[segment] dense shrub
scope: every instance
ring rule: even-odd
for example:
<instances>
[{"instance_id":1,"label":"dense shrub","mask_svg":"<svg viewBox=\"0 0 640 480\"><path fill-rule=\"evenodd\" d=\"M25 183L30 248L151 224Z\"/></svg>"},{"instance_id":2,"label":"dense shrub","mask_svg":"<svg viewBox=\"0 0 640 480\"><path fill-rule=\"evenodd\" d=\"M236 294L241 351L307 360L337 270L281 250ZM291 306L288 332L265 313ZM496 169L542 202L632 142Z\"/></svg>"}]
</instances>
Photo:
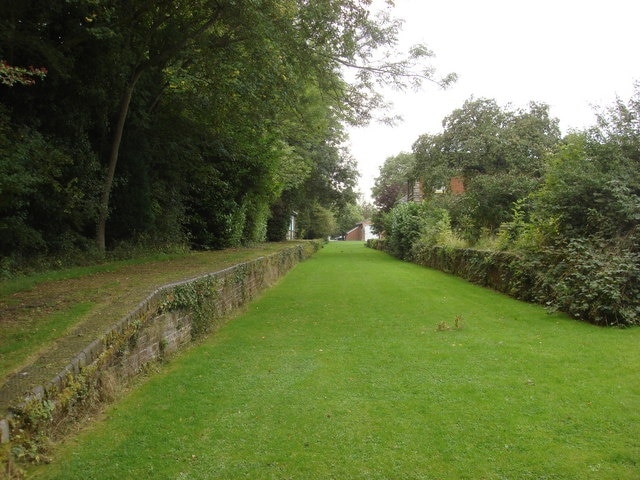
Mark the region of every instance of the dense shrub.
<instances>
[{"instance_id":1,"label":"dense shrub","mask_svg":"<svg viewBox=\"0 0 640 480\"><path fill-rule=\"evenodd\" d=\"M427 208L426 203L417 203L409 202L399 204L390 211L388 222L388 247L393 255L405 260L409 260L411 256L411 252L414 243L419 239L424 227L426 226L426 218Z\"/></svg>"},{"instance_id":2,"label":"dense shrub","mask_svg":"<svg viewBox=\"0 0 640 480\"><path fill-rule=\"evenodd\" d=\"M17 257L60 253L79 246L84 243L83 233L93 226L97 202L95 184L84 173L95 173L98 169L96 158L81 143L73 148L66 147L30 128L11 126L6 110L0 106L0 256Z\"/></svg>"},{"instance_id":3,"label":"dense shrub","mask_svg":"<svg viewBox=\"0 0 640 480\"><path fill-rule=\"evenodd\" d=\"M608 245L597 239L579 239L571 239L567 244L548 255L549 267L545 273L547 300L548 304L575 317L600 325L625 325L640 324L640 254L625 248Z\"/></svg>"},{"instance_id":4,"label":"dense shrub","mask_svg":"<svg viewBox=\"0 0 640 480\"><path fill-rule=\"evenodd\" d=\"M411 260L421 248L439 245L450 247L463 247L467 245L452 230L449 212L445 208L440 208L428 202L417 203L410 202L397 205L390 211L388 221L388 245L392 254L406 260Z\"/></svg>"},{"instance_id":5,"label":"dense shrub","mask_svg":"<svg viewBox=\"0 0 640 480\"><path fill-rule=\"evenodd\" d=\"M394 255L449 272L528 301L535 301L598 325L640 325L640 86L639 82L634 98L626 104L619 99L614 106L599 115L597 125L587 131L570 133L558 144L555 123L549 121L545 107L522 117L524 123L502 124L494 104L486 101L470 103L450 117L443 135L421 137L413 147L426 189L439 186L454 174L465 173L465 191L462 195L428 194L426 203L398 205L391 210L385 225L388 236L387 250ZM463 249L459 237L471 241L478 248L482 239L483 251ZM524 135L530 120L536 120L535 136ZM506 124L513 135L507 135L501 130ZM450 176L441 174L447 166ZM496 148L478 148L490 144ZM483 115L466 115L475 112Z\"/></svg>"}]
</instances>

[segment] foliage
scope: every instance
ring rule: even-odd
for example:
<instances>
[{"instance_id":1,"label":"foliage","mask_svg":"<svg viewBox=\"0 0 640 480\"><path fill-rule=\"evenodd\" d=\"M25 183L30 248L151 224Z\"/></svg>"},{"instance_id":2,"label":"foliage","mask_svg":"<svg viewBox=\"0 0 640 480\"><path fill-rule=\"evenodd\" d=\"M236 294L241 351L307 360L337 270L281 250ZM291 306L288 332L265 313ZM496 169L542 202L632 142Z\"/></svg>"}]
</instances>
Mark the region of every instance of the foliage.
<instances>
[{"instance_id":1,"label":"foliage","mask_svg":"<svg viewBox=\"0 0 640 480\"><path fill-rule=\"evenodd\" d=\"M95 159L82 145L72 149L58 145L56 141L28 128L16 128L11 126L7 112L0 107L0 187L0 255L17 257L41 254L56 254L66 250L70 251L86 246L81 233L91 224L95 211L96 199L91 192L93 185L91 175L97 171Z\"/></svg>"},{"instance_id":2,"label":"foliage","mask_svg":"<svg viewBox=\"0 0 640 480\"><path fill-rule=\"evenodd\" d=\"M498 173L493 175L477 175L468 182L466 191L457 201L456 208L451 212L456 214L456 223L463 226L465 238L474 244L485 232L495 232L503 224L513 219L513 209L518 202L525 198L538 187L541 180L519 174L503 173Z\"/></svg>"},{"instance_id":3,"label":"foliage","mask_svg":"<svg viewBox=\"0 0 640 480\"><path fill-rule=\"evenodd\" d=\"M546 256L549 266L545 274L546 300L547 304L571 315L600 325L640 325L640 252L631 250L622 245L615 247L596 237L572 239Z\"/></svg>"},{"instance_id":4,"label":"foliage","mask_svg":"<svg viewBox=\"0 0 640 480\"><path fill-rule=\"evenodd\" d=\"M219 298L219 290L221 286L221 280L213 276L206 276L205 278L199 279L176 287L162 304L160 310L170 311L179 310L184 310L191 313L192 335L194 338L208 333L212 327L215 310L215 304Z\"/></svg>"},{"instance_id":5,"label":"foliage","mask_svg":"<svg viewBox=\"0 0 640 480\"><path fill-rule=\"evenodd\" d=\"M332 234L343 235L354 227L359 222L361 222L368 219L364 215L363 207L355 203L351 203L346 205L337 212L336 219L337 227L335 232Z\"/></svg>"},{"instance_id":6,"label":"foliage","mask_svg":"<svg viewBox=\"0 0 640 480\"><path fill-rule=\"evenodd\" d=\"M387 158L384 163L380 168L380 172L378 177L376 177L372 192L375 206L382 212L389 212L401 197L405 195L409 183L413 178L415 166L415 158L413 154L407 153L401 153L395 156Z\"/></svg>"},{"instance_id":7,"label":"foliage","mask_svg":"<svg viewBox=\"0 0 640 480\"><path fill-rule=\"evenodd\" d=\"M438 245L450 247L465 245L455 235L452 231L449 213L446 209L429 207L426 211L423 218L424 222L419 240L414 243L414 247L434 246Z\"/></svg>"},{"instance_id":8,"label":"foliage","mask_svg":"<svg viewBox=\"0 0 640 480\"><path fill-rule=\"evenodd\" d=\"M500 107L494 100L471 98L443 120L443 133L436 135L425 135L416 141L413 148L416 159L416 170L425 181L425 185L434 189L444 185L443 181L457 175L461 175L467 180L478 174L489 175L499 173L508 173L539 177L542 173L544 157L557 142L560 136L557 119L549 118L548 105L532 102L527 110Z\"/></svg>"},{"instance_id":9,"label":"foliage","mask_svg":"<svg viewBox=\"0 0 640 480\"><path fill-rule=\"evenodd\" d=\"M406 202L399 204L389 212L387 220L387 235L389 251L394 255L405 260L412 260L418 251L426 247L431 247L437 245L453 248L466 246L466 244L452 229L449 211L430 202Z\"/></svg>"},{"instance_id":10,"label":"foliage","mask_svg":"<svg viewBox=\"0 0 640 480\"><path fill-rule=\"evenodd\" d=\"M514 221L504 226L502 235L505 247L532 252L542 252L544 260L544 300L547 304L597 324L608 325L639 324L640 259L640 177L638 173L640 164L640 138L638 124L638 100L634 97L627 106L618 99L615 106L600 115L598 125L584 132L569 134L555 154L549 157L547 170L541 188L517 209Z\"/></svg>"},{"instance_id":11,"label":"foliage","mask_svg":"<svg viewBox=\"0 0 640 480\"><path fill-rule=\"evenodd\" d=\"M402 258L415 258L433 266L451 267L450 262L472 262L465 268L475 282L507 283L503 290L599 325L636 325L640 322L640 85L636 84L636 95L626 103L618 99L613 106L600 112L597 125L582 132L572 132L559 141L556 121L549 118L547 106L531 103L528 111L503 109L492 100L471 100L445 119L443 134L421 136L414 145L417 174L423 178L427 207L397 205L388 216L380 214L379 221L387 231L389 251ZM492 252L456 256L432 247L437 245L464 246L461 238L481 249L503 250L517 254L510 257L492 257ZM432 193L454 175L464 175L465 190L464 194ZM447 216L432 217L440 208Z\"/></svg>"},{"instance_id":12,"label":"foliage","mask_svg":"<svg viewBox=\"0 0 640 480\"><path fill-rule=\"evenodd\" d=\"M22 85L26 86L35 84L36 79L43 79L46 75L47 71L46 68L36 68L32 66L26 68L11 66L5 60L0 60L0 84L7 86Z\"/></svg>"},{"instance_id":13,"label":"foliage","mask_svg":"<svg viewBox=\"0 0 640 480\"><path fill-rule=\"evenodd\" d=\"M190 242L195 248L221 248L281 237L283 220L296 210L309 219L316 203L336 214L355 201L356 164L343 149L345 123L365 123L385 109L379 90L389 85L401 88L427 81L445 86L453 77L438 78L427 64L433 54L420 45L403 54L396 49L401 24L387 13L371 15L369 0L295 2L239 0L179 2L80 0L53 3L40 0L1 3L0 8L0 168L4 180L1 192L2 254L22 256L27 250L45 254L57 250L87 250L94 234L98 250L128 242L161 245ZM277 214L279 227L269 228L269 219ZM18 65L38 65L33 70Z\"/></svg>"},{"instance_id":14,"label":"foliage","mask_svg":"<svg viewBox=\"0 0 640 480\"><path fill-rule=\"evenodd\" d=\"M639 323L640 261L640 177L638 173L640 164L640 133L638 111L639 89L627 108L620 100L605 114L600 115L598 125L585 132L568 135L557 153L550 157L547 172L540 190L531 195L528 217L522 216L518 225L509 225L514 246L527 245L530 250L542 250L547 258L546 281L550 305L592 322L605 325L626 325Z\"/></svg>"},{"instance_id":15,"label":"foliage","mask_svg":"<svg viewBox=\"0 0 640 480\"><path fill-rule=\"evenodd\" d=\"M299 221L301 232L303 232L303 238L310 239L324 239L336 233L337 223L334 215L332 211L324 207L318 203L315 203L310 210L306 211L306 216L300 217Z\"/></svg>"},{"instance_id":16,"label":"foliage","mask_svg":"<svg viewBox=\"0 0 640 480\"><path fill-rule=\"evenodd\" d=\"M287 234L290 228L292 212L287 206L284 200L280 198L273 203L270 208L269 217L267 223L266 239L269 241L283 241L287 239Z\"/></svg>"},{"instance_id":17,"label":"foliage","mask_svg":"<svg viewBox=\"0 0 640 480\"><path fill-rule=\"evenodd\" d=\"M413 244L419 239L426 224L426 218L425 214L427 210L426 203L405 202L398 205L390 211L388 221L388 228L386 231L390 252L399 258L409 260Z\"/></svg>"},{"instance_id":18,"label":"foliage","mask_svg":"<svg viewBox=\"0 0 640 480\"><path fill-rule=\"evenodd\" d=\"M515 109L500 106L493 100L471 98L443 120L443 132L436 135L424 134L414 143L413 150L416 159L415 176L422 179L424 191L427 197L432 197L434 191L449 185L450 178L459 177L464 180L465 192L450 211L454 227L461 230L465 240L476 242L485 230L496 231L501 224L510 220L514 203L525 197L537 188L543 175L546 155L552 151L560 137L557 119L550 118L547 105L532 102L527 109Z\"/></svg>"}]
</instances>

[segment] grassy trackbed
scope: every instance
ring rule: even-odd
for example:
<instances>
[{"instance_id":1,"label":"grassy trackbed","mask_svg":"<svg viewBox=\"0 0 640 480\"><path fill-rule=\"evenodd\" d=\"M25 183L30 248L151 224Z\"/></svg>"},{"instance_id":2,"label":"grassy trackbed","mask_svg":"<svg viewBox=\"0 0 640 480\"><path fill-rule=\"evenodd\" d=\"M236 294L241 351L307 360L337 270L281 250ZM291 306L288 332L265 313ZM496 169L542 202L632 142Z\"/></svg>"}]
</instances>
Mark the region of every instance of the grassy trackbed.
<instances>
[{"instance_id":1,"label":"grassy trackbed","mask_svg":"<svg viewBox=\"0 0 640 480\"><path fill-rule=\"evenodd\" d=\"M56 449L53 463L34 472L39 479L111 479L134 478L180 479L640 479L640 329L604 329L570 319L469 284L454 277L399 261L355 243L332 243L293 270L285 278L209 339L173 359L163 370L108 410L104 419Z\"/></svg>"}]
</instances>

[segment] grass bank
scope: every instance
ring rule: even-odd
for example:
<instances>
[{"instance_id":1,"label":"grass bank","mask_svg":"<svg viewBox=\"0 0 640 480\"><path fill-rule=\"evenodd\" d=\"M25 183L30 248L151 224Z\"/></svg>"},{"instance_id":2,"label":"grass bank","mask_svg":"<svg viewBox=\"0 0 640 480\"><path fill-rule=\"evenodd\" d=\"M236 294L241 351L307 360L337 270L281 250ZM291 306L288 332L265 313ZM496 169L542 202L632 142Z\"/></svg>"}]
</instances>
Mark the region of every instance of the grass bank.
<instances>
[{"instance_id":1,"label":"grass bank","mask_svg":"<svg viewBox=\"0 0 640 480\"><path fill-rule=\"evenodd\" d=\"M107 411L104 419L57 449L53 463L33 473L39 479L109 479L132 478L181 479L352 479L637 479L640 475L640 329L604 329L556 315L431 270L404 263L355 243L332 243L296 269L212 337L173 360L166 368Z\"/></svg>"}]
</instances>

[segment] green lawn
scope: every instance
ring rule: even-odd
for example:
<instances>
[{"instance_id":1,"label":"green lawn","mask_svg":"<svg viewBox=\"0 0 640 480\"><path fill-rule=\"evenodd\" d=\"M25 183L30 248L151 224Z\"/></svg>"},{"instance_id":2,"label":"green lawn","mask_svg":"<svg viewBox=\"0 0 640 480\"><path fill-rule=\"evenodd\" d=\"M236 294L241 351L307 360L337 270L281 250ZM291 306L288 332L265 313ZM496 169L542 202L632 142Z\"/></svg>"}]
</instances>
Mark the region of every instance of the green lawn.
<instances>
[{"instance_id":1,"label":"green lawn","mask_svg":"<svg viewBox=\"0 0 640 480\"><path fill-rule=\"evenodd\" d=\"M107 411L106 418L58 449L52 464L39 468L36 478L91 479L617 479L640 479L640 329L604 329L546 313L542 308L519 302L444 274L399 261L355 243L336 242L298 266L279 283L208 340L179 356L156 375Z\"/></svg>"},{"instance_id":2,"label":"green lawn","mask_svg":"<svg viewBox=\"0 0 640 480\"><path fill-rule=\"evenodd\" d=\"M55 312L44 319L33 318L16 326L4 328L0 335L0 377L5 376L11 369L25 361L28 357L44 345L49 344L54 339L60 336L89 312L93 305L90 301L76 304L65 310Z\"/></svg>"}]
</instances>

